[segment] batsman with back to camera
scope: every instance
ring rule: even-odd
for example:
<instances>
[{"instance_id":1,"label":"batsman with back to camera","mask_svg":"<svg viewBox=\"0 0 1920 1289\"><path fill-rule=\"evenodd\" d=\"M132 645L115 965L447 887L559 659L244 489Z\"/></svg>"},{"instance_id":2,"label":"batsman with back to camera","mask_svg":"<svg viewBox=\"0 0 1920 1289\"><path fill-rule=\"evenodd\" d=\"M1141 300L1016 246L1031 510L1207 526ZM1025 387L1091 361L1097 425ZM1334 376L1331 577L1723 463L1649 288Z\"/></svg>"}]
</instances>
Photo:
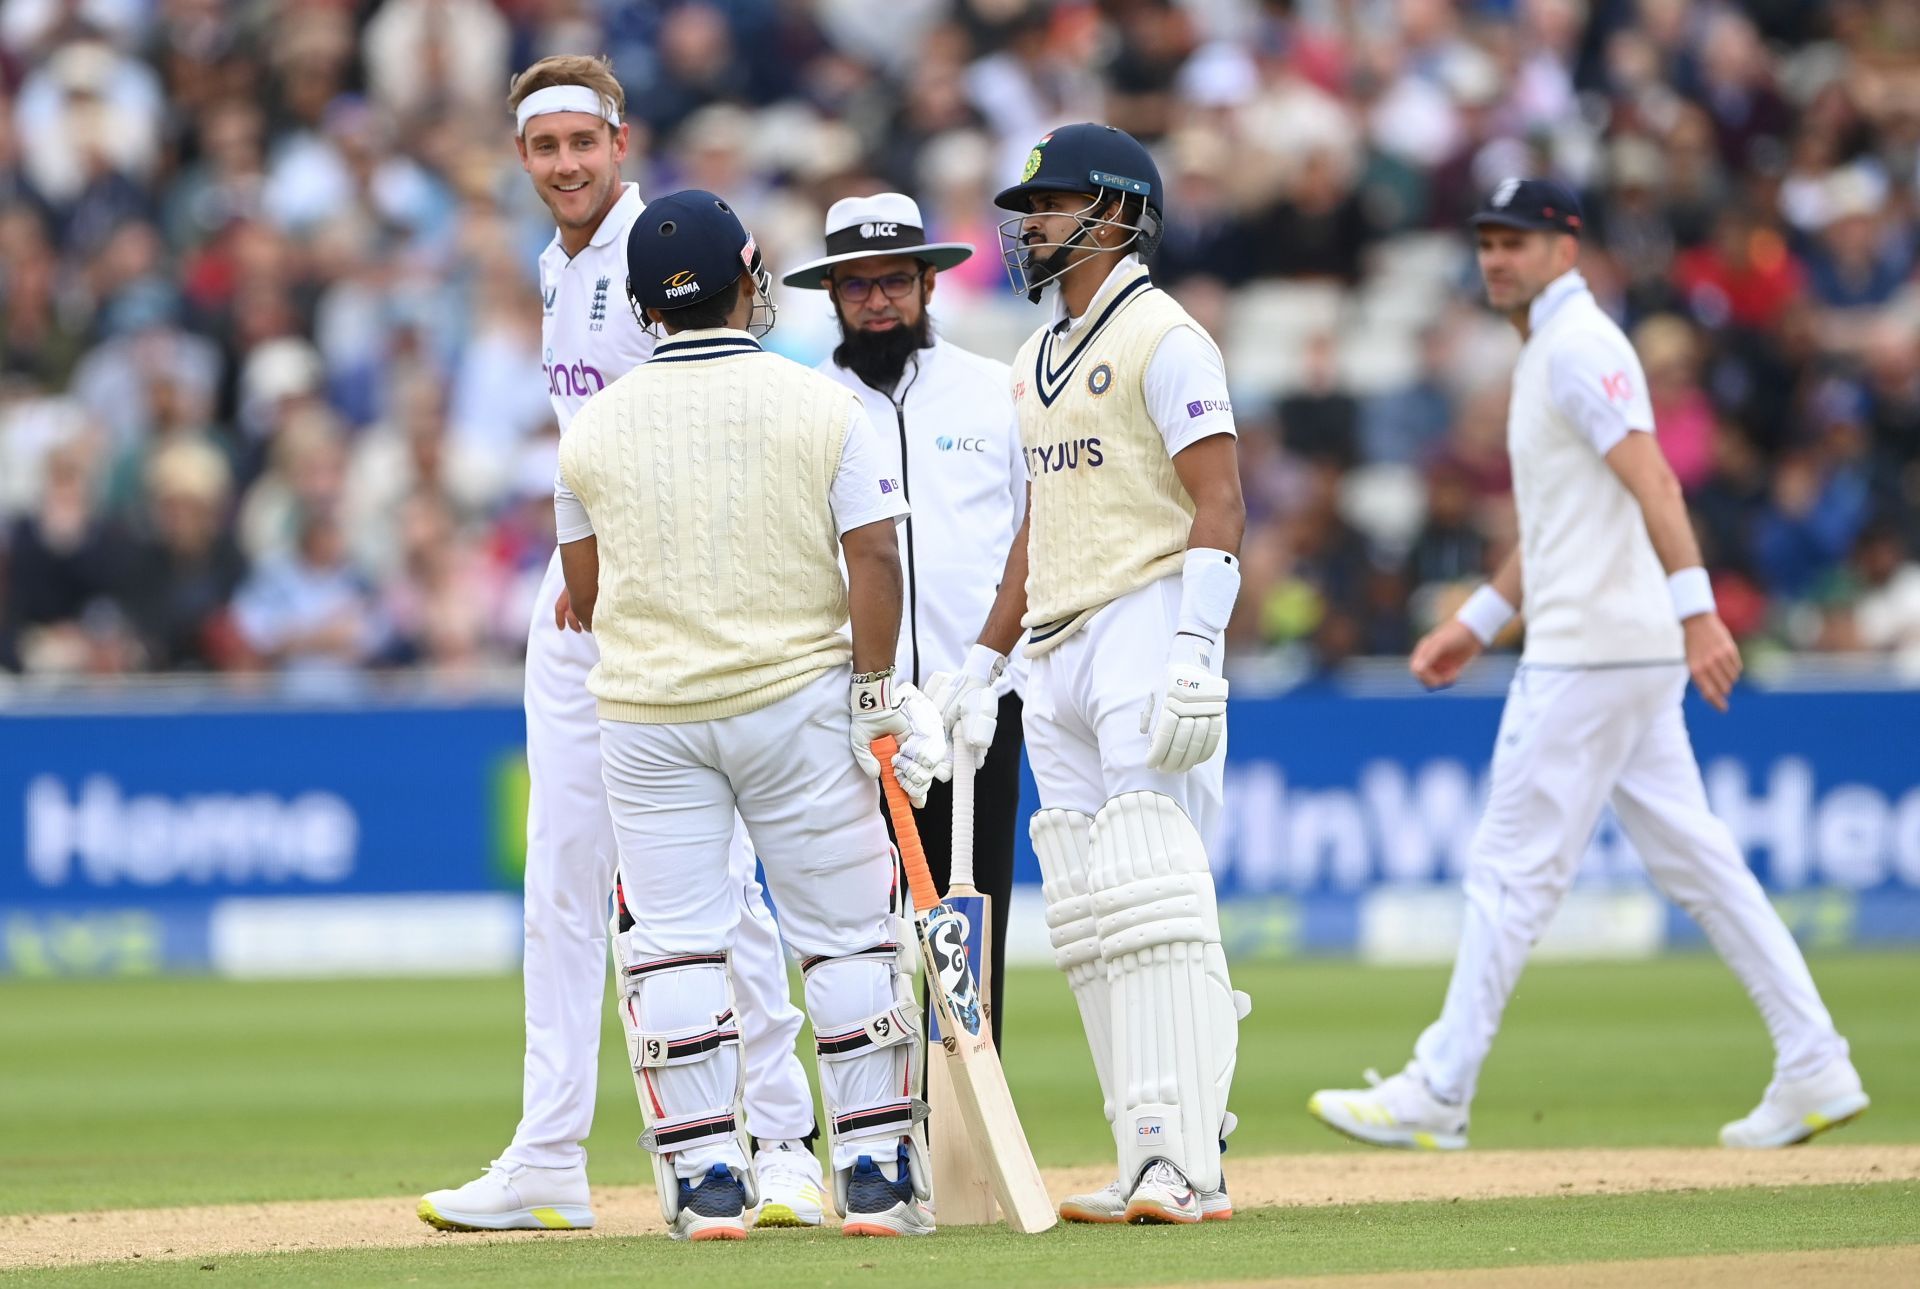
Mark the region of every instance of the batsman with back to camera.
<instances>
[{"instance_id":1,"label":"batsman with back to camera","mask_svg":"<svg viewBox=\"0 0 1920 1289\"><path fill-rule=\"evenodd\" d=\"M1219 1155L1233 1120L1226 1107L1246 998L1230 985L1203 836L1221 807L1227 683L1221 676L1223 635L1240 585L1237 552L1244 526L1234 425L1219 348L1171 297L1151 285L1145 264L1159 240L1164 194L1155 162L1136 139L1108 125L1078 124L1054 130L1032 149L1019 183L998 194L1003 252L1015 289L1036 303L1051 288L1051 315L1014 360L1015 403L1032 483L1030 506L980 642L1004 656L1030 628L1025 738L1043 807L1030 822L1057 965L1069 976L1117 1142L1118 1178L1102 1192L1069 1198L1059 1212L1071 1221L1189 1223L1231 1216Z\"/></svg>"},{"instance_id":2,"label":"batsman with back to camera","mask_svg":"<svg viewBox=\"0 0 1920 1289\"><path fill-rule=\"evenodd\" d=\"M1528 632L1497 735L1488 803L1474 839L1465 880L1465 924L1441 1017L1422 1034L1405 1069L1365 1090L1320 1090L1308 1110L1333 1128L1371 1145L1463 1149L1477 1078L1527 956L1568 890L1603 804L1610 799L1655 883L1694 917L1757 1005L1776 1049L1775 1074L1756 1109L1720 1130L1726 1147L1768 1148L1793 1144L1861 1114L1869 1101L1797 946L1750 871L1725 825L1711 814L1680 706L1690 674L1705 700L1724 711L1742 662L1716 607L1679 486L1658 445L1646 379L1629 341L1599 306L1577 268L1581 212L1573 193L1553 181L1508 179L1473 218L1488 303L1508 316L1524 341L1514 377L1507 428L1521 543L1491 580L1415 647L1410 669L1428 687L1449 685L1523 607Z\"/></svg>"},{"instance_id":3,"label":"batsman with back to camera","mask_svg":"<svg viewBox=\"0 0 1920 1289\"><path fill-rule=\"evenodd\" d=\"M667 333L651 357L587 404L561 446L555 505L563 568L576 613L597 631L601 654L587 682L598 703L602 763L633 926L615 939L622 993L662 1210L676 1239L743 1239L755 1174L734 1115L742 1069L728 977L751 989L750 965L726 952L740 922L733 859L737 818L744 818L781 907L784 934L802 961L829 1130L835 1201L846 1235L928 1234L933 1230L918 1084L919 1026L911 979L898 970L893 856L880 812L873 739L895 735L894 774L920 802L946 752L938 709L893 670L903 591L895 523L908 509L859 400L826 377L759 348L772 314L758 249L729 206L712 193L689 189L654 202L634 220L627 242L628 293L635 313ZM784 963L756 964L784 981Z\"/></svg>"},{"instance_id":4,"label":"batsman with back to camera","mask_svg":"<svg viewBox=\"0 0 1920 1289\"><path fill-rule=\"evenodd\" d=\"M570 610L556 550L538 592L528 636L525 697L530 784L525 887L525 1052L522 1117L511 1143L480 1177L460 1187L431 1193L420 1202L421 1218L445 1229L581 1228L594 1226L583 1146L593 1118L608 931L608 897L615 885L616 852L601 773L594 702L585 682L599 650ZM515 80L507 103L517 120L517 148L537 194L555 218L556 235L540 257L543 350L553 410L563 436L590 397L653 354L653 338L621 303L626 234L644 207L636 187L619 179L628 141L622 88L603 58L558 55L536 63ZM814 1130L811 1093L794 1050L802 1018L789 999L780 939L754 877L755 857L743 829L736 832L731 873L743 916L732 949L744 972L737 999L747 1055L747 1126L760 1140L763 1224L818 1224L825 1203L820 1166L805 1144Z\"/></svg>"}]
</instances>

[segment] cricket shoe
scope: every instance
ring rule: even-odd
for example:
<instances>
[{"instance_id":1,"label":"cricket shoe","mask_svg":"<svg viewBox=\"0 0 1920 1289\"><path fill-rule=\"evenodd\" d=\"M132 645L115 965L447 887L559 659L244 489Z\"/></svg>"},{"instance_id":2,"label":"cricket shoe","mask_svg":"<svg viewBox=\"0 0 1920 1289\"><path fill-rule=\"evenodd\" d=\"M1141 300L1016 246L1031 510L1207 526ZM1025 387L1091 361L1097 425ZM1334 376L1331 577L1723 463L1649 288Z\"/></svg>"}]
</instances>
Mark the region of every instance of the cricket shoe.
<instances>
[{"instance_id":1,"label":"cricket shoe","mask_svg":"<svg viewBox=\"0 0 1920 1289\"><path fill-rule=\"evenodd\" d=\"M1767 1088L1759 1105L1743 1119L1726 1124L1720 1131L1720 1144L1730 1148L1771 1149L1802 1143L1820 1133L1852 1121L1868 1108L1870 1101L1851 1062L1842 1056L1808 1078L1788 1081L1774 1080Z\"/></svg>"},{"instance_id":2,"label":"cricket shoe","mask_svg":"<svg viewBox=\"0 0 1920 1289\"><path fill-rule=\"evenodd\" d=\"M494 1160L480 1177L459 1187L434 1191L423 1197L416 1210L419 1218L439 1230L454 1231L545 1229L562 1230L592 1228L595 1223L584 1166L548 1168Z\"/></svg>"},{"instance_id":3,"label":"cricket shoe","mask_svg":"<svg viewBox=\"0 0 1920 1289\"><path fill-rule=\"evenodd\" d=\"M1118 1179L1096 1192L1071 1196L1062 1202L1058 1210L1062 1221L1091 1224L1118 1224L1126 1222L1129 1194ZM1214 1191L1198 1191L1203 1221L1225 1221L1233 1216L1232 1204L1223 1176L1221 1189Z\"/></svg>"},{"instance_id":4,"label":"cricket shoe","mask_svg":"<svg viewBox=\"0 0 1920 1289\"><path fill-rule=\"evenodd\" d=\"M787 1141L756 1151L754 1163L762 1201L754 1224L756 1228L789 1227L816 1227L821 1225L828 1200L824 1189L821 1165L813 1154Z\"/></svg>"},{"instance_id":5,"label":"cricket shoe","mask_svg":"<svg viewBox=\"0 0 1920 1289\"><path fill-rule=\"evenodd\" d=\"M881 1237L930 1235L936 1230L933 1215L914 1194L904 1148L898 1153L898 1180L889 1180L869 1156L861 1155L849 1173L846 1189L846 1210L842 1225L843 1235Z\"/></svg>"},{"instance_id":6,"label":"cricket shoe","mask_svg":"<svg viewBox=\"0 0 1920 1289\"><path fill-rule=\"evenodd\" d=\"M1177 1167L1163 1160L1156 1160L1145 1169L1128 1199L1123 1215L1124 1222L1140 1224L1197 1224L1203 1220L1199 1194Z\"/></svg>"},{"instance_id":7,"label":"cricket shoe","mask_svg":"<svg viewBox=\"0 0 1920 1289\"><path fill-rule=\"evenodd\" d=\"M739 1176L726 1165L717 1163L696 1183L690 1178L678 1178L679 1208L668 1233L676 1240L744 1240L747 1235L745 1215L746 1190Z\"/></svg>"},{"instance_id":8,"label":"cricket shoe","mask_svg":"<svg viewBox=\"0 0 1920 1289\"><path fill-rule=\"evenodd\" d=\"M1447 1104L1434 1095L1413 1060L1401 1072L1383 1080L1372 1068L1364 1072L1370 1086L1365 1089L1327 1089L1316 1092L1308 1102L1309 1113L1337 1131L1364 1143L1389 1147L1425 1150L1463 1150L1467 1145L1468 1114L1464 1106Z\"/></svg>"}]
</instances>

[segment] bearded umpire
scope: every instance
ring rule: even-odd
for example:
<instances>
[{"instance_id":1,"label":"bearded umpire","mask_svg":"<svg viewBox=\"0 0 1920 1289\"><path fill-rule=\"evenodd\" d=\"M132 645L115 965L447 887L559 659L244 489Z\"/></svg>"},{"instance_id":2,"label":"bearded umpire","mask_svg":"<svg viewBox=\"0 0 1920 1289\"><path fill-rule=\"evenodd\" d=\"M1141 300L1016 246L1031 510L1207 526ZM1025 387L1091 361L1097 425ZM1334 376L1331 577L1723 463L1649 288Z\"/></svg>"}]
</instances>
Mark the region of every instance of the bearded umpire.
<instances>
[{"instance_id":1,"label":"bearded umpire","mask_svg":"<svg viewBox=\"0 0 1920 1289\"><path fill-rule=\"evenodd\" d=\"M995 1042L1001 1042L1006 932L1011 896L1022 746L1022 686L1027 666L975 642L1026 511L1028 485L1007 365L967 351L936 333L929 311L939 272L964 262L975 252L971 244L929 241L917 203L902 193L885 193L836 201L826 216L824 257L803 264L783 277L786 287L826 290L833 302L843 339L817 370L857 394L872 421L888 472L901 481L911 511L898 527L906 593L895 669L947 712L957 740L981 724L956 720L976 693L997 713L990 744L976 748L975 886L992 899L990 1002ZM918 816L930 871L942 891L950 885L952 792L949 783L935 782Z\"/></svg>"}]
</instances>

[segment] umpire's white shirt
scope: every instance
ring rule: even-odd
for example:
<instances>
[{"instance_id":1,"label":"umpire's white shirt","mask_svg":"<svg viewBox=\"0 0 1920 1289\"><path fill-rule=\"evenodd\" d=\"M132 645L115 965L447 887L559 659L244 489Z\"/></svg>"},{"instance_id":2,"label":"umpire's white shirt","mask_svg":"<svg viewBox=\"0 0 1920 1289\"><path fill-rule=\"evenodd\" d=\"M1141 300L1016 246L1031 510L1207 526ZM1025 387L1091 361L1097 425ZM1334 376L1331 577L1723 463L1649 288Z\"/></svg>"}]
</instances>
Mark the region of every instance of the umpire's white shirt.
<instances>
[{"instance_id":1,"label":"umpire's white shirt","mask_svg":"<svg viewBox=\"0 0 1920 1289\"><path fill-rule=\"evenodd\" d=\"M1520 531L1526 637L1523 662L1538 665L1584 667L1679 661L1685 656L1682 636L1639 504L1603 459L1630 431L1654 432L1654 422L1644 372L1626 336L1602 310L1577 270L1551 282L1530 306L1530 333L1516 368L1507 426Z\"/></svg>"},{"instance_id":2,"label":"umpire's white shirt","mask_svg":"<svg viewBox=\"0 0 1920 1289\"><path fill-rule=\"evenodd\" d=\"M923 687L936 671L958 672L988 616L1010 547L1025 514L1027 476L1012 399L1010 368L937 338L911 358L893 391L876 390L828 357L817 369L855 393L865 407L890 476L903 480L911 515L900 527L905 598L896 664L900 675ZM1016 683L1013 666L998 685L1002 694Z\"/></svg>"},{"instance_id":3,"label":"umpire's white shirt","mask_svg":"<svg viewBox=\"0 0 1920 1289\"><path fill-rule=\"evenodd\" d=\"M562 435L589 398L652 356L654 340L635 318L626 297L626 235L644 207L637 185L627 182L615 204L579 253L569 258L557 233L538 259L542 298L542 362L552 407Z\"/></svg>"}]
</instances>

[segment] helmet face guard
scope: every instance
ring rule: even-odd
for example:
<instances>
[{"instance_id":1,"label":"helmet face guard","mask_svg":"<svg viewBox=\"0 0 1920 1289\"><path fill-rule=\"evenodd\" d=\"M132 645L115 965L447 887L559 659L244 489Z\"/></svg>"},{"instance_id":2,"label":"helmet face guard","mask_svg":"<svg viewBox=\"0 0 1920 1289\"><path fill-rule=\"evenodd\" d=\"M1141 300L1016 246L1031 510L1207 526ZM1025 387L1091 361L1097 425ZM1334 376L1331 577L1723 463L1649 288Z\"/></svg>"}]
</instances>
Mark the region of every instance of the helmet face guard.
<instances>
[{"instance_id":1,"label":"helmet face guard","mask_svg":"<svg viewBox=\"0 0 1920 1289\"><path fill-rule=\"evenodd\" d=\"M1143 195L1144 186L1115 176L1091 174L1087 204L1078 210L1049 212L1075 219L1076 231L1063 242L1028 241L1023 226L1036 215L1030 210L1001 221L998 227L1002 260L1014 293L1037 303L1042 291L1091 257L1067 263L1071 251L1078 248L1119 251L1136 250L1144 258L1150 257L1158 245L1160 233L1158 216L1142 200L1138 225L1096 215L1099 210L1129 194ZM1105 227L1121 230L1130 235L1115 247L1099 247L1091 240L1094 230Z\"/></svg>"}]
</instances>

